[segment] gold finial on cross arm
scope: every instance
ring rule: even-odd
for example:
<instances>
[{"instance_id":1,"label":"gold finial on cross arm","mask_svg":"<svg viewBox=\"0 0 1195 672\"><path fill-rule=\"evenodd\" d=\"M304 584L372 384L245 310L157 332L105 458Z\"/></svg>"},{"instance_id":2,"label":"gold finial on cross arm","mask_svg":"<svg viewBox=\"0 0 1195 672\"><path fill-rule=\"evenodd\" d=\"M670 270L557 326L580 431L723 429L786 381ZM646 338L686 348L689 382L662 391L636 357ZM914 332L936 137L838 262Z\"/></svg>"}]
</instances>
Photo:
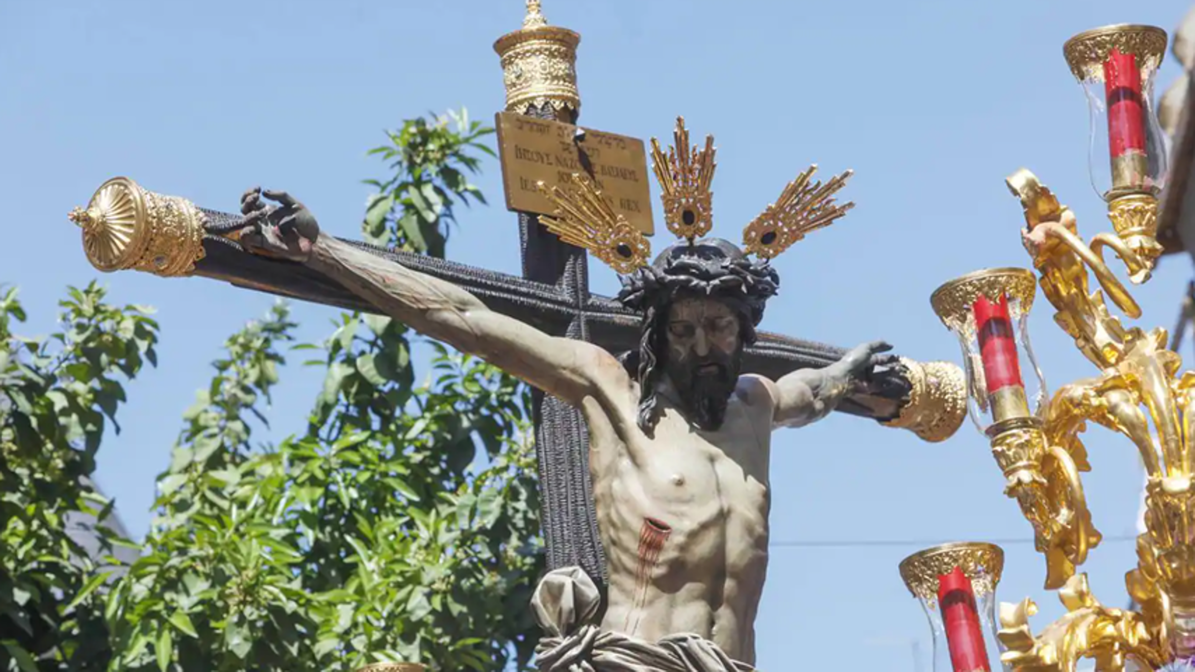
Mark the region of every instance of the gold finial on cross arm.
<instances>
[{"instance_id":1,"label":"gold finial on cross arm","mask_svg":"<svg viewBox=\"0 0 1195 672\"><path fill-rule=\"evenodd\" d=\"M115 178L105 183L97 190L86 208L76 207L67 217L82 229L83 245L87 258L96 269L105 272L133 269L167 277L185 276L193 273L194 265L206 255L203 245L205 215L189 201L149 191L128 178Z\"/></svg>"}]
</instances>

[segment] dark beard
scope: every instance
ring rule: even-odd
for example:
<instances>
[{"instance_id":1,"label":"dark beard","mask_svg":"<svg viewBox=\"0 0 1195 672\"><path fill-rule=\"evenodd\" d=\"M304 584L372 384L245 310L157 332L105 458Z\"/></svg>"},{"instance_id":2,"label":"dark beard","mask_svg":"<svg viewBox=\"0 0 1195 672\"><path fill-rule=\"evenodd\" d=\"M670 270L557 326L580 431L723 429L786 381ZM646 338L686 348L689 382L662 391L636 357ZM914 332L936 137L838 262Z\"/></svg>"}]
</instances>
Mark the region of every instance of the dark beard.
<instances>
[{"instance_id":1,"label":"dark beard","mask_svg":"<svg viewBox=\"0 0 1195 672\"><path fill-rule=\"evenodd\" d=\"M730 399L736 387L741 368L742 349L732 355L714 351L701 360L689 359L674 363L670 360L665 363L665 369L690 419L702 430L711 431L719 429L723 423ZM698 373L700 367L713 363L718 369L716 373L702 375Z\"/></svg>"}]
</instances>

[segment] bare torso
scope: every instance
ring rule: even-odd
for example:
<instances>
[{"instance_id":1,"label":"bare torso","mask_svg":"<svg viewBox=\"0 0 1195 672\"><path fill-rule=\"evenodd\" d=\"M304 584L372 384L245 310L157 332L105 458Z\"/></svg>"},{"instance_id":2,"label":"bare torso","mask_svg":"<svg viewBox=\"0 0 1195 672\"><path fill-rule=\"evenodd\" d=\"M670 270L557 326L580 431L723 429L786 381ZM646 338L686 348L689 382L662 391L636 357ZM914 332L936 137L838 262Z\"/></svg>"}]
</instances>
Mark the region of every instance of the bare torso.
<instances>
[{"instance_id":1,"label":"bare torso","mask_svg":"<svg viewBox=\"0 0 1195 672\"><path fill-rule=\"evenodd\" d=\"M613 391L607 404L590 398L582 406L590 431L591 470L598 522L608 559L609 594L602 628L649 641L680 633L693 633L711 640L734 659L754 664L754 622L766 575L769 508L768 472L773 403L757 380L745 376L728 408L724 424L718 431L702 432L688 422L671 399L662 395L654 437L647 437L634 422L638 395L637 385Z\"/></svg>"}]
</instances>

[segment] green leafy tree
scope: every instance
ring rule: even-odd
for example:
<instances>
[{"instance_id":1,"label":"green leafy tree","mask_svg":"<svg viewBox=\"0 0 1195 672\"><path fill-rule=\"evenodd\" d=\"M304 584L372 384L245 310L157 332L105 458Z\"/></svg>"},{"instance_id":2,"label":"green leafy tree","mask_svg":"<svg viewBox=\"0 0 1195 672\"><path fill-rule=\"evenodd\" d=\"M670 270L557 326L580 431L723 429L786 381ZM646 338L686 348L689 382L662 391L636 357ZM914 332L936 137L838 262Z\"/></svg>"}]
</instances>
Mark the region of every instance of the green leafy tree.
<instances>
[{"instance_id":1,"label":"green leafy tree","mask_svg":"<svg viewBox=\"0 0 1195 672\"><path fill-rule=\"evenodd\" d=\"M480 160L468 152L474 149L495 158L495 152L480 140L495 131L477 121L470 121L464 109L459 114L450 110L445 117L408 119L398 132L386 132L391 143L370 150L370 154L380 155L394 172L390 180L365 180L377 190L367 204L363 232L367 241L380 246L394 246L442 258L451 227L456 224L453 208L456 201L467 204L470 196L484 204L485 200L480 190L468 181L467 176L479 172ZM455 128L449 126L449 120L454 122Z\"/></svg>"},{"instance_id":2,"label":"green leafy tree","mask_svg":"<svg viewBox=\"0 0 1195 672\"><path fill-rule=\"evenodd\" d=\"M0 669L29 672L55 670L104 670L109 654L109 637L104 622L103 590L120 563L112 554L115 544L130 545L105 524L114 506L91 485L96 453L108 422L114 423L118 407L125 399L123 383L135 377L146 362L153 363L158 328L145 309L133 306L117 307L104 302L105 292L93 283L84 289L69 288L69 297L61 302L60 330L46 338L28 338L13 334L12 327L26 318L15 289L0 293L0 646ZM83 548L70 532L76 527L96 540L98 549Z\"/></svg>"},{"instance_id":3,"label":"green leafy tree","mask_svg":"<svg viewBox=\"0 0 1195 672\"><path fill-rule=\"evenodd\" d=\"M249 417L262 420L292 326L282 306L229 340L226 357L215 363L217 374L188 415L169 469L159 477L159 512L142 556L110 595L107 614L116 643L115 669L248 670L351 670L377 660L422 661L434 670L498 670L527 666L538 635L527 605L542 565L526 387L483 362L432 344L435 354L428 382L417 386L409 355L414 335L398 322L382 317L342 313L325 343L293 348L321 351L326 377L304 432L275 446L252 446ZM463 176L480 168L470 149L490 150L478 140L492 131L461 114L446 118L408 120L377 153L391 161L392 179L371 182L379 191L369 202L362 230L373 241L442 256L454 205L482 196Z\"/></svg>"}]
</instances>

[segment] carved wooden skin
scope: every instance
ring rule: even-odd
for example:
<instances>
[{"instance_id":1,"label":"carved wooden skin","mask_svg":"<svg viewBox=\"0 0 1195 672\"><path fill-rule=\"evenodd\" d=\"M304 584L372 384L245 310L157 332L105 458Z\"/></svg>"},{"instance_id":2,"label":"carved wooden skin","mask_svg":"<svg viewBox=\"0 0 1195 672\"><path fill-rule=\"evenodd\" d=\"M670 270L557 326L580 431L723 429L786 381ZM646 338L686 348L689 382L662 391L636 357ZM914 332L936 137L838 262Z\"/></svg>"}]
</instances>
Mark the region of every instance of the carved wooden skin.
<instances>
[{"instance_id":1,"label":"carved wooden skin","mask_svg":"<svg viewBox=\"0 0 1195 672\"><path fill-rule=\"evenodd\" d=\"M725 422L715 431L700 431L687 420L667 382L660 385L660 416L650 437L637 425L639 387L609 352L588 342L550 336L525 323L490 310L478 299L460 288L323 236L312 250L306 263L416 330L486 360L533 385L582 409L590 430L590 464L600 531L609 562L609 596L603 626L651 641L670 634L689 632L711 639L729 655L748 664L754 661L754 621L766 573L769 506L768 477L770 434L774 426L807 424L827 415L849 388L849 358L823 369L801 369L774 381L754 375L741 376L728 408ZM668 335L672 356L703 355L710 347L730 352L739 346L737 317L719 302L708 299L674 304L670 318L693 326Z\"/></svg>"}]
</instances>

